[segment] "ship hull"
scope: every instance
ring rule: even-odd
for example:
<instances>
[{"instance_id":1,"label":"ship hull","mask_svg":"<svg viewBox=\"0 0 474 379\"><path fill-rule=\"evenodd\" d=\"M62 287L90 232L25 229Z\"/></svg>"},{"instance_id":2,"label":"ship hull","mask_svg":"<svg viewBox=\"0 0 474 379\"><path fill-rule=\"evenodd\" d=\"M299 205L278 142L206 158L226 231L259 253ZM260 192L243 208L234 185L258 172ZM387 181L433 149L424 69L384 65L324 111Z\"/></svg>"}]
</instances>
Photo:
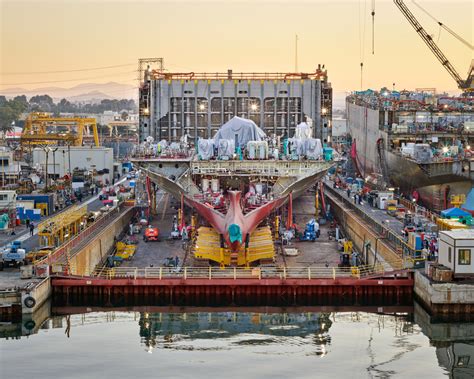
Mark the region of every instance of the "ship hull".
<instances>
[{"instance_id":1,"label":"ship hull","mask_svg":"<svg viewBox=\"0 0 474 379\"><path fill-rule=\"evenodd\" d=\"M386 167L389 184L410 196L415 190L419 195L422 203L431 208L438 211L449 205L449 194L467 194L473 186L473 181L468 175L464 175L463 163L448 163L442 168L443 163L437 164L423 165L389 150L386 144L383 150L383 156L386 163ZM380 177L383 172L377 142L381 139L385 145L388 138L388 133L379 129L379 111L354 104L348 102L347 106L348 114L348 128L356 148L354 149L356 164L360 173L365 179L375 174ZM438 175L429 172L434 169L438 171Z\"/></svg>"}]
</instances>

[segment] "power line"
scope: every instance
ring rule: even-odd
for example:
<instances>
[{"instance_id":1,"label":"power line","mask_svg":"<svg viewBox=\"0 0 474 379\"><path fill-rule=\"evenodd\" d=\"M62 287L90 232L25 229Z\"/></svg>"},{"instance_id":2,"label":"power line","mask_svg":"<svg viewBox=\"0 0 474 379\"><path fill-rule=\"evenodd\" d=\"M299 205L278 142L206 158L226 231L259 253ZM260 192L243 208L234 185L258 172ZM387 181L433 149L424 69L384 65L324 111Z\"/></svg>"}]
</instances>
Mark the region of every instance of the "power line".
<instances>
[{"instance_id":1,"label":"power line","mask_svg":"<svg viewBox=\"0 0 474 379\"><path fill-rule=\"evenodd\" d=\"M33 82L11 83L0 83L0 86L12 86L21 85L42 84L50 84L55 83L72 82L89 80L100 79L106 77L113 77L125 75L125 74L136 73L136 70L132 71L131 71L119 73L104 75L93 77L84 78L70 79L63 80L47 81Z\"/></svg>"},{"instance_id":2,"label":"power line","mask_svg":"<svg viewBox=\"0 0 474 379\"><path fill-rule=\"evenodd\" d=\"M131 64L126 64L107 66L98 67L90 68L75 69L67 70L42 71L32 72L33 71L23 72L4 72L0 73L0 75L26 75L47 74L64 73L77 72L92 71L99 70L116 68L130 66L134 66L137 64L133 63L129 63Z\"/></svg>"}]
</instances>

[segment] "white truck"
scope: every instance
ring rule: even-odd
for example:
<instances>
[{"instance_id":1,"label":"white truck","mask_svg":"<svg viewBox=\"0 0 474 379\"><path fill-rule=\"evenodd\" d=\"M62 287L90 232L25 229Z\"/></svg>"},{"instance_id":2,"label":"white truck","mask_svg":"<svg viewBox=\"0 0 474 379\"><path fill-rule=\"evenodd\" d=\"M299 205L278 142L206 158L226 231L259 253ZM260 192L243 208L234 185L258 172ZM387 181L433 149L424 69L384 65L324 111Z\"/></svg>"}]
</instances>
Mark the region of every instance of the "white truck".
<instances>
[{"instance_id":1,"label":"white truck","mask_svg":"<svg viewBox=\"0 0 474 379\"><path fill-rule=\"evenodd\" d=\"M15 241L1 251L0 252L0 272L5 267L7 267L11 265L15 267L21 266L22 264L26 264L26 250L21 247L21 241Z\"/></svg>"}]
</instances>

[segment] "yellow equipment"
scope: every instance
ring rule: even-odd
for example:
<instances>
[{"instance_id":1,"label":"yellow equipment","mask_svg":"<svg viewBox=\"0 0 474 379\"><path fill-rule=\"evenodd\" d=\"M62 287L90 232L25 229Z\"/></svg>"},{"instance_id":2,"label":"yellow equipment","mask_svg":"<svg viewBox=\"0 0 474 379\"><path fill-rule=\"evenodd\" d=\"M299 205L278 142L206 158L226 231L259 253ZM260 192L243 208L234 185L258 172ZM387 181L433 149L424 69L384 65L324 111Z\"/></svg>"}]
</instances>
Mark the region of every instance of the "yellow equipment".
<instances>
[{"instance_id":1,"label":"yellow equipment","mask_svg":"<svg viewBox=\"0 0 474 379\"><path fill-rule=\"evenodd\" d=\"M386 211L388 215L390 215L394 216L397 210L397 206L398 204L397 200L391 199L392 200L387 200L386 207Z\"/></svg>"},{"instance_id":2,"label":"yellow equipment","mask_svg":"<svg viewBox=\"0 0 474 379\"><path fill-rule=\"evenodd\" d=\"M51 145L56 145L60 142L73 146L83 146L84 130L88 127L92 130L95 146L100 146L96 120L95 118L65 117L52 117L46 113L34 112L27 117L21 136L21 144L28 146Z\"/></svg>"},{"instance_id":3,"label":"yellow equipment","mask_svg":"<svg viewBox=\"0 0 474 379\"><path fill-rule=\"evenodd\" d=\"M123 242L117 242L116 247L116 251L115 256L119 257L125 260L128 260L132 258L136 252L137 246L132 244L127 244Z\"/></svg>"},{"instance_id":4,"label":"yellow equipment","mask_svg":"<svg viewBox=\"0 0 474 379\"><path fill-rule=\"evenodd\" d=\"M348 254L352 253L353 249L353 245L352 241L345 241L343 247L344 245L344 253L350 253Z\"/></svg>"},{"instance_id":5,"label":"yellow equipment","mask_svg":"<svg viewBox=\"0 0 474 379\"><path fill-rule=\"evenodd\" d=\"M49 246L58 247L71 238L80 233L81 229L85 224L87 213L87 206L74 206L69 209L60 213L57 215L38 224L39 243L41 247Z\"/></svg>"},{"instance_id":6,"label":"yellow equipment","mask_svg":"<svg viewBox=\"0 0 474 379\"><path fill-rule=\"evenodd\" d=\"M51 246L46 246L40 248L36 250L33 250L27 253L25 259L29 262L34 264L38 261L39 261L48 256L55 250L55 248Z\"/></svg>"},{"instance_id":7,"label":"yellow equipment","mask_svg":"<svg viewBox=\"0 0 474 379\"><path fill-rule=\"evenodd\" d=\"M458 208L463 204L466 202L466 196L463 194L459 194L461 195L452 195L451 198L451 203L453 207L457 207Z\"/></svg>"},{"instance_id":8,"label":"yellow equipment","mask_svg":"<svg viewBox=\"0 0 474 379\"><path fill-rule=\"evenodd\" d=\"M258 228L250 235L248 250L242 245L241 249L238 253L236 265L243 266L248 266L252 262L262 260L274 259L275 253L271 230L269 226ZM231 265L231 251L226 248L221 248L219 234L213 228L205 227L200 227L197 233L197 237L194 249L195 258L211 260L219 263L222 267Z\"/></svg>"},{"instance_id":9,"label":"yellow equipment","mask_svg":"<svg viewBox=\"0 0 474 379\"><path fill-rule=\"evenodd\" d=\"M438 218L436 221L439 228L439 230L446 230L465 229L469 229L469 226L465 224L453 220L447 219Z\"/></svg>"}]
</instances>

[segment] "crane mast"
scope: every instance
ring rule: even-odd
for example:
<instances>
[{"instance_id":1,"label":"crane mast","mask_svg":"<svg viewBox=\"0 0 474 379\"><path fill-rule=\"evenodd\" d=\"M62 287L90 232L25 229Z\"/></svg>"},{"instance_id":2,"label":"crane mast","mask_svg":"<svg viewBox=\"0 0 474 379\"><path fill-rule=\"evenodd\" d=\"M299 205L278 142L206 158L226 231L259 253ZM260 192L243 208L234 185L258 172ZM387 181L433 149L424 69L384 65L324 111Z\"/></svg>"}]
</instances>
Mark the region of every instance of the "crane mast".
<instances>
[{"instance_id":1,"label":"crane mast","mask_svg":"<svg viewBox=\"0 0 474 379\"><path fill-rule=\"evenodd\" d=\"M460 89L465 90L473 90L473 67L472 63L467 80L463 80L459 74L433 40L431 36L425 30L402 0L394 0L394 2L426 44L441 63L449 73L454 79Z\"/></svg>"}]
</instances>

